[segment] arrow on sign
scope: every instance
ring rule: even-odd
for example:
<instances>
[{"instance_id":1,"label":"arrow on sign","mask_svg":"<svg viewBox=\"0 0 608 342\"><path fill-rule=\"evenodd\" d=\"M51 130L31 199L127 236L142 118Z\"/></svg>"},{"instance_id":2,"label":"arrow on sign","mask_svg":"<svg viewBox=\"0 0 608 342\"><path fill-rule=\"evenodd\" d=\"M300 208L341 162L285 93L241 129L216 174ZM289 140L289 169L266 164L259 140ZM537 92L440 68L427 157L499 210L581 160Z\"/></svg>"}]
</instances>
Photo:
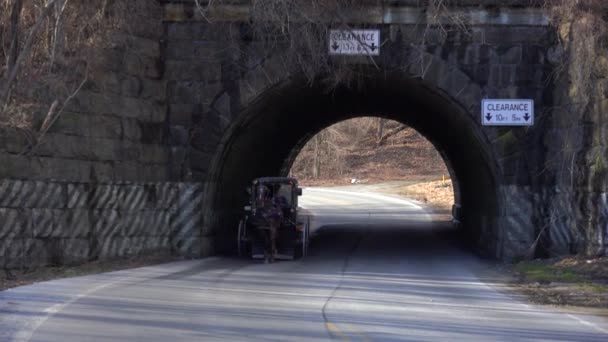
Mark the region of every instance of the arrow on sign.
<instances>
[{"instance_id":1,"label":"arrow on sign","mask_svg":"<svg viewBox=\"0 0 608 342\"><path fill-rule=\"evenodd\" d=\"M488 122L489 121L492 119L492 115L489 113L488 112L486 116L485 116Z\"/></svg>"},{"instance_id":2,"label":"arrow on sign","mask_svg":"<svg viewBox=\"0 0 608 342\"><path fill-rule=\"evenodd\" d=\"M371 51L373 52L377 49L377 45L376 47L375 43L372 42L371 47Z\"/></svg>"},{"instance_id":3,"label":"arrow on sign","mask_svg":"<svg viewBox=\"0 0 608 342\"><path fill-rule=\"evenodd\" d=\"M338 50L340 46L339 46L337 42L334 41L334 44L332 46L333 50L336 51Z\"/></svg>"},{"instance_id":4,"label":"arrow on sign","mask_svg":"<svg viewBox=\"0 0 608 342\"><path fill-rule=\"evenodd\" d=\"M525 113L524 118L527 122L530 118L530 117L529 113Z\"/></svg>"}]
</instances>

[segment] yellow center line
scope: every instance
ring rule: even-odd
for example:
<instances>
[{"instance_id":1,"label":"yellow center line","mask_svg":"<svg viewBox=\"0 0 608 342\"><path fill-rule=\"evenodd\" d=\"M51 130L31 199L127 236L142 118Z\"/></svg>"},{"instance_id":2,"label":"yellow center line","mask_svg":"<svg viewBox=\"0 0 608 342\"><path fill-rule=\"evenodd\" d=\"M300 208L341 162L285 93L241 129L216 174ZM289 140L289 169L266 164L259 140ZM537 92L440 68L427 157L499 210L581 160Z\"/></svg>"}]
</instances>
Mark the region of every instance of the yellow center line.
<instances>
[{"instance_id":1,"label":"yellow center line","mask_svg":"<svg viewBox=\"0 0 608 342\"><path fill-rule=\"evenodd\" d=\"M343 341L352 341L354 340L347 335L353 335L356 339L368 342L373 340L369 336L359 329L353 325L349 324L344 325L348 328L348 331L343 331L339 329L336 325L330 322L326 322L326 326L327 330L331 333L332 337L338 338Z\"/></svg>"},{"instance_id":2,"label":"yellow center line","mask_svg":"<svg viewBox=\"0 0 608 342\"><path fill-rule=\"evenodd\" d=\"M343 334L339 328L334 324L330 322L326 322L326 326L327 330L331 333L332 337L336 337L342 340L343 341L351 341L347 336Z\"/></svg>"}]
</instances>

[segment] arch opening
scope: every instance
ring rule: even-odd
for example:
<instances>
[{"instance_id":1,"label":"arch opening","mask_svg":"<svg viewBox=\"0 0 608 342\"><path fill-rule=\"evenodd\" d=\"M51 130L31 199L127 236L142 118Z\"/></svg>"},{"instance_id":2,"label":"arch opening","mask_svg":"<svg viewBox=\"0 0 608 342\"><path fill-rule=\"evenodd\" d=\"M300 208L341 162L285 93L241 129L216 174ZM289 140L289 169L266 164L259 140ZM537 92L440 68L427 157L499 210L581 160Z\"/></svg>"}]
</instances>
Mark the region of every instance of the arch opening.
<instances>
[{"instance_id":1,"label":"arch opening","mask_svg":"<svg viewBox=\"0 0 608 342\"><path fill-rule=\"evenodd\" d=\"M295 158L308 140L322 130L338 122L357 117L372 116L398 121L415 129L433 144L442 156L448 167L458 195L458 203L461 207L462 232L468 243L481 253L499 257L499 233L495 218L499 215L500 202L498 169L488 149L489 144L482 133L480 126L465 109L446 95L426 84L422 80L400 75L388 76L384 74L369 76L356 88L341 86L328 93L321 84L311 85L304 80L295 79L268 90L244 111L239 116L227 131L215 157L207 181L203 234L214 236L216 251L221 252L230 252L234 250L235 229L247 197L245 189L252 179L265 176L287 176Z\"/></svg>"}]
</instances>

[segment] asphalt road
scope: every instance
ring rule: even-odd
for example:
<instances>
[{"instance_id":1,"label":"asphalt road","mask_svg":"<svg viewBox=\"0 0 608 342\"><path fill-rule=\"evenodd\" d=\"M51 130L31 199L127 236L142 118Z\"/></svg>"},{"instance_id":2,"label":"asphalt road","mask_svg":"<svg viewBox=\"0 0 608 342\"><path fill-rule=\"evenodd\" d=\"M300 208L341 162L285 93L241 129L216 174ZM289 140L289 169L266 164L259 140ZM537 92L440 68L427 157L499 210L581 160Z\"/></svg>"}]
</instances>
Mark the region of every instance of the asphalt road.
<instances>
[{"instance_id":1,"label":"asphalt road","mask_svg":"<svg viewBox=\"0 0 608 342\"><path fill-rule=\"evenodd\" d=\"M249 260L221 257L179 262L137 269L41 283L0 292L0 341L324 341L334 339L348 341L492 341L542 340L553 341L608 341L608 324L604 319L586 314L565 312L527 304L523 299L499 292L495 285L499 280L483 273L484 263L454 242L456 233L448 227L429 223L429 215L418 204L377 195L349 194L318 190L304 191L307 198L301 202L319 217L316 222L332 226L319 228L309 254L304 260L266 264ZM367 206L366 201L372 201L375 207Z\"/></svg>"}]
</instances>

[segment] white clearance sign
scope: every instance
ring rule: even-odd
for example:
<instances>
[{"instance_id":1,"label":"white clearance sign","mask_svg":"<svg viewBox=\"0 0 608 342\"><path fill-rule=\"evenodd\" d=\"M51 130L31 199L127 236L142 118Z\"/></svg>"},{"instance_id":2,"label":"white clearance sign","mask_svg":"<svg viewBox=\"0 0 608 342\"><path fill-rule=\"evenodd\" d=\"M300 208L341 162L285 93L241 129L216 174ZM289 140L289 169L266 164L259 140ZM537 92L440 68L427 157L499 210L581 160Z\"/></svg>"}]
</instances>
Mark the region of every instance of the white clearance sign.
<instances>
[{"instance_id":1,"label":"white clearance sign","mask_svg":"<svg viewBox=\"0 0 608 342\"><path fill-rule=\"evenodd\" d=\"M532 126L534 123L534 101L531 99L484 99L482 102L482 107L481 116L482 124L488 126Z\"/></svg>"},{"instance_id":2,"label":"white clearance sign","mask_svg":"<svg viewBox=\"0 0 608 342\"><path fill-rule=\"evenodd\" d=\"M330 30L329 39L329 53L335 55L357 55L376 56L380 55L380 34L379 30Z\"/></svg>"}]
</instances>

